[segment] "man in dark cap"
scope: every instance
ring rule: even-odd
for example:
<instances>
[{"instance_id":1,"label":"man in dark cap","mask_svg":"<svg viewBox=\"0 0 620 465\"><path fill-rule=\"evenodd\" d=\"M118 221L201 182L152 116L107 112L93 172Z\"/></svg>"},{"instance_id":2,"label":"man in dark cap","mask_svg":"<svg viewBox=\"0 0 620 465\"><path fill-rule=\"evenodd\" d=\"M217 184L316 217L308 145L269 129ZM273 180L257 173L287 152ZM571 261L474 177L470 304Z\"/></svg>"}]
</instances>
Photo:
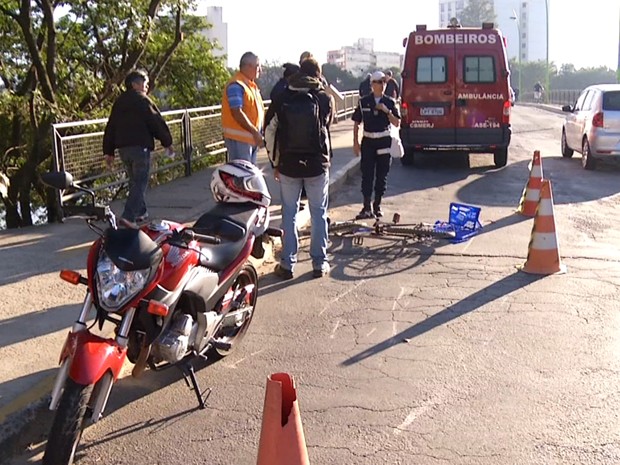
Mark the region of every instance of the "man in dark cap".
<instances>
[{"instance_id":1,"label":"man in dark cap","mask_svg":"<svg viewBox=\"0 0 620 465\"><path fill-rule=\"evenodd\" d=\"M274 86L270 93L270 98L272 101L287 87L289 78L299 71L300 67L298 65L291 63L285 63L283 66L284 70L283 75L280 79Z\"/></svg>"}]
</instances>

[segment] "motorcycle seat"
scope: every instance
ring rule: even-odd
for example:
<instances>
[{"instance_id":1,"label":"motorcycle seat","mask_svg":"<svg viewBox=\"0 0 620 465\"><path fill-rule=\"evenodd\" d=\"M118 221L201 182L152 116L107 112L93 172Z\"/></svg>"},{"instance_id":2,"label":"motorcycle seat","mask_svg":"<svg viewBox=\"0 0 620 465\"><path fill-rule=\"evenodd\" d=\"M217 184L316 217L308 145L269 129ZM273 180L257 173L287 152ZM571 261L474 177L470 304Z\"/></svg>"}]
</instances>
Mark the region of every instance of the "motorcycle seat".
<instances>
[{"instance_id":1,"label":"motorcycle seat","mask_svg":"<svg viewBox=\"0 0 620 465\"><path fill-rule=\"evenodd\" d=\"M223 241L217 245L210 245L202 249L200 264L215 271L220 271L226 268L239 254L245 245L251 230L251 226L255 223L258 209L253 203L218 203L210 210L202 215L193 226L194 231L200 234L210 235L218 237Z\"/></svg>"}]
</instances>

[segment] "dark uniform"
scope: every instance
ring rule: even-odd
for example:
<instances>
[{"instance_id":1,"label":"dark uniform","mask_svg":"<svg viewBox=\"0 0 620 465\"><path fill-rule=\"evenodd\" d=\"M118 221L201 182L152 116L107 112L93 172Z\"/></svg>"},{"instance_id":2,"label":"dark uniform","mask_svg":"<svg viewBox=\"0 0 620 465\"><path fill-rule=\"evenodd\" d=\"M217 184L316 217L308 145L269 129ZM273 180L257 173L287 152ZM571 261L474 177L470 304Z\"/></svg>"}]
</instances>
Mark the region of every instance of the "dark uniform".
<instances>
[{"instance_id":1,"label":"dark uniform","mask_svg":"<svg viewBox=\"0 0 620 465\"><path fill-rule=\"evenodd\" d=\"M373 182L374 184L374 196L373 209L376 213L379 209L382 198L386 190L387 178L391 163L390 149L391 141L390 130L391 124L386 113L375 109L376 103L383 103L394 116L400 119L400 113L395 100L385 95L381 96L379 102L376 102L374 95L370 94L361 99L352 116L353 121L363 124L363 137L361 141L361 152L362 192L364 199L364 208L369 211L373 192Z\"/></svg>"}]
</instances>

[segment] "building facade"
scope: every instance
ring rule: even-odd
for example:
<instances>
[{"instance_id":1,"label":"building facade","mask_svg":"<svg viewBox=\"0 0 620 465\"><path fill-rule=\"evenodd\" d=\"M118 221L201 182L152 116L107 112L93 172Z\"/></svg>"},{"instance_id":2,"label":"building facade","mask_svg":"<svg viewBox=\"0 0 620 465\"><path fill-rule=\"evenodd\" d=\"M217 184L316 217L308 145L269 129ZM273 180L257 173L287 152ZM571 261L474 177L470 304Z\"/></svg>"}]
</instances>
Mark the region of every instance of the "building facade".
<instances>
[{"instance_id":1,"label":"building facade","mask_svg":"<svg viewBox=\"0 0 620 465\"><path fill-rule=\"evenodd\" d=\"M519 55L522 62L547 60L547 0L493 0L497 27L501 30L507 41L507 52L509 58L519 59ZM468 5L468 0L439 0L439 21L440 27L446 27L452 17L459 17L463 9Z\"/></svg>"},{"instance_id":2,"label":"building facade","mask_svg":"<svg viewBox=\"0 0 620 465\"><path fill-rule=\"evenodd\" d=\"M390 52L382 52L374 51L374 40L367 38L361 38L352 46L345 46L337 50L328 51L327 56L327 62L337 66L341 69L350 72L356 77L360 77L369 71L379 69L384 70L392 67L401 68L401 54Z\"/></svg>"},{"instance_id":3,"label":"building facade","mask_svg":"<svg viewBox=\"0 0 620 465\"><path fill-rule=\"evenodd\" d=\"M223 8L218 6L211 6L207 8L206 20L212 25L212 27L203 31L202 34L208 39L215 44L213 51L213 56L217 57L228 56L228 25L223 20Z\"/></svg>"}]
</instances>

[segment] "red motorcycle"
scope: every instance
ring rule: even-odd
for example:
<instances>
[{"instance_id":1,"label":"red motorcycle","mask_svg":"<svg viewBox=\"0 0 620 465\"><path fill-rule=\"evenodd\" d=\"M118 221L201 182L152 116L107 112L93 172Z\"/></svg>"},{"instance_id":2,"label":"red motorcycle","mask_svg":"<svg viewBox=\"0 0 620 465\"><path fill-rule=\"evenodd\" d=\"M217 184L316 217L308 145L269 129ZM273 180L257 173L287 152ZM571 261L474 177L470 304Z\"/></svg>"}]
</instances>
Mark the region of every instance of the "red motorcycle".
<instances>
[{"instance_id":1,"label":"red motorcycle","mask_svg":"<svg viewBox=\"0 0 620 465\"><path fill-rule=\"evenodd\" d=\"M71 175L65 172L46 173L42 176L43 182L57 189L73 189L87 193L87 204L63 207L64 216L84 216L90 228L100 236L91 246L88 255L86 276L71 270L61 270L60 277L73 285L86 285L86 296L77 320L68 335L60 356L60 368L52 391L50 409L56 411L43 459L43 465L71 464L87 421L97 422L101 417L111 391L126 358L135 365L131 374L138 377L148 365L153 371L174 365L182 370L186 382L194 391L200 408L205 408L206 394L200 390L191 361L213 355L221 358L231 353L246 333L255 311L258 289L258 276L254 267L248 260L250 256L262 257L264 235L281 236L281 230L269 227L270 196L262 172L249 162L234 161L217 168L212 175L211 189L217 202L215 207L200 217L191 228L166 220L153 222L138 229L118 229L114 214L108 206L95 206L95 192L75 184ZM106 321L114 324L114 337L104 338L90 332L87 322L92 313L100 331ZM108 228L98 226L99 221L107 222Z\"/></svg>"}]
</instances>

